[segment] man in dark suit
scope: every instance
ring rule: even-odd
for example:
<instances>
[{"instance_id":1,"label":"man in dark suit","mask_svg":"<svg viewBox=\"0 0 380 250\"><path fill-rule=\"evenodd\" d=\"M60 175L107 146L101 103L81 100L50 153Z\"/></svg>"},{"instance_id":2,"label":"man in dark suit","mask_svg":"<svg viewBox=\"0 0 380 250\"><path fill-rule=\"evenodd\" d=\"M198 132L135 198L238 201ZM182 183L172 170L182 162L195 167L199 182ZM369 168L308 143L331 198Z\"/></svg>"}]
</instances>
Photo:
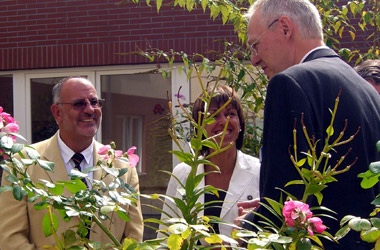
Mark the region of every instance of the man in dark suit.
<instances>
[{"instance_id":1,"label":"man in dark suit","mask_svg":"<svg viewBox=\"0 0 380 250\"><path fill-rule=\"evenodd\" d=\"M369 163L380 159L375 146L380 137L380 99L378 93L347 64L341 60L335 52L324 45L321 21L317 9L307 0L256 0L246 15L249 21L248 28L248 43L252 50L251 62L255 66L260 66L270 80L265 101L262 158L260 181L260 197L267 197L279 201L281 191L275 188L283 188L301 200L304 189L303 185L294 185L284 188L285 184L292 180L300 180L301 178L290 160L289 147L293 145L293 130L296 123L297 135L297 150L301 159L306 157L299 152L306 152L309 148L302 131L300 122L302 112L304 116L303 121L310 136L314 136L318 141L317 152L321 152L331 118L329 109L333 110L336 97L341 89L340 100L334 125L334 140L343 129L347 118L348 123L343 140L347 139L361 128L351 143L337 147L330 160L330 165L334 166L339 158L352 149L338 169L343 169L358 159L349 171L337 176L338 182L330 183L323 193L322 205L337 212L336 220L323 219L324 224L329 227L328 231L334 235L339 229L339 222L344 216L349 214L368 218L374 207L370 203L380 191L378 186L370 190L362 189L357 175L368 170ZM359 238L359 233L351 232L337 244L324 241L325 249L370 249ZM257 212L271 218L276 221L264 207L260 206ZM256 223L261 220L251 213L245 218ZM308 200L311 206L318 206L317 200Z\"/></svg>"},{"instance_id":2,"label":"man in dark suit","mask_svg":"<svg viewBox=\"0 0 380 250\"><path fill-rule=\"evenodd\" d=\"M95 89L91 82L84 78L71 77L62 80L53 89L53 102L51 110L59 128L58 132L49 139L32 145L40 154L42 160L50 161L55 163L54 173L39 167L32 167L28 169L32 181L36 182L43 179L54 183L58 181L68 181L70 172L76 165L72 155L82 153L82 159L80 165L81 169L93 166L103 157L97 153L103 145L93 139L100 125L102 113L102 101L98 97ZM11 192L2 192L0 196L0 249L5 250L28 250L43 249L43 246L57 244L53 236L45 237L43 232L42 223L46 210L36 210L32 204L24 199L20 201L15 200ZM142 242L143 234L143 223L140 203L136 206L123 206L131 220L128 223L114 214L112 223L108 220L104 225L113 233L117 240L121 241L125 238L132 238ZM139 193L139 184L136 169L120 161L115 161L114 168L128 168L127 172L123 177L124 181L132 186ZM108 236L93 222L90 233L90 239L102 243L112 242ZM66 223L58 214L59 226L57 233L60 237L67 230L74 227L79 221L76 217ZM99 180L102 174L100 170L89 174L90 180ZM113 180L110 176L102 180L108 185ZM9 184L4 175L2 185ZM71 196L66 189L62 195Z\"/></svg>"}]
</instances>

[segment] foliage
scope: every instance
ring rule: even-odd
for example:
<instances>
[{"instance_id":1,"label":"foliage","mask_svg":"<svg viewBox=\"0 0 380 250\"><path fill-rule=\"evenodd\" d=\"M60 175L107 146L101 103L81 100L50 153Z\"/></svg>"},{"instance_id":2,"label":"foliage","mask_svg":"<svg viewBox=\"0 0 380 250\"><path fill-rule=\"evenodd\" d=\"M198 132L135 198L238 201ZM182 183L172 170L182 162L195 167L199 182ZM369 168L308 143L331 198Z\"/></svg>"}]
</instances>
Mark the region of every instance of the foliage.
<instances>
[{"instance_id":1,"label":"foliage","mask_svg":"<svg viewBox=\"0 0 380 250\"><path fill-rule=\"evenodd\" d=\"M221 19L223 24L231 24L238 37L238 43L234 44L230 41L225 41L224 49L219 52L211 51L189 55L184 52L168 51L160 51L160 48L152 48L137 52L150 60L159 64L166 61L170 66L175 62L183 62L182 71L187 72L189 79L193 69L191 65L200 61L199 71L202 72L204 67L208 71L207 76L210 82L220 69L223 71L221 80L223 79L226 85L231 86L241 94L241 101L248 117L253 122L253 126L247 130L247 137L254 139L244 141L243 151L257 157L261 143L261 126L256 125L257 120L261 118L265 99L267 81L266 77L249 63L250 51L246 46L247 38L247 22L243 15L255 0L183 0L165 1L161 0L153 2L146 0L147 5L155 5L158 13L162 8L170 6L186 9L190 12L197 9L201 9L210 14L211 19ZM366 59L374 59L379 58L380 18L380 0L374 0L360 1L310 0L321 13L325 43L339 53L342 58L353 64L357 64ZM365 39L369 47L367 51L350 47L346 48L342 42L350 38L352 42L358 39L359 33ZM165 76L169 76L171 71L158 66L158 70ZM120 0L119 5L131 2L139 5L139 0ZM211 55L217 59L210 60Z\"/></svg>"},{"instance_id":2,"label":"foliage","mask_svg":"<svg viewBox=\"0 0 380 250\"><path fill-rule=\"evenodd\" d=\"M223 244L237 244L237 242L228 236L214 233L211 223L226 223L215 217L199 216L206 206L211 205L215 202L202 203L198 201L199 197L207 193L213 193L218 196L218 189L209 185L201 188L197 186L207 174L219 171L219 168L213 163L209 159L215 155L221 153L230 148L232 144L222 148L223 138L227 128L229 117L222 133L212 137L208 137L204 129L206 125L214 122L214 117L229 104L229 100L213 114L208 113L209 104L214 96L214 91L217 85L215 83L212 93L208 94L200 76L199 71L195 64L192 65L199 79L204 96L204 100L206 104L204 113L199 113L199 118L197 123L190 113L181 103L180 94L177 95L177 101L182 110L185 114L187 120L190 121L195 133L190 141L190 153L182 147L184 141L176 128L176 118L172 111L172 102L169 101L172 125L168 131L174 141L180 150L171 152L179 158L181 162L185 163L191 167L191 171L187 177L186 182L182 183L177 177L170 172L164 171L170 175L178 182L180 187L178 191L182 194L182 198L173 197L166 195L142 195L150 199L159 199L175 214L173 215L153 206L168 218L161 220L148 219L144 222L153 222L164 226L159 231L163 236L163 248L176 249L209 249L218 246L224 248ZM215 171L197 174L197 167L201 164L209 165L215 167ZM205 147L213 149L212 153L206 156L201 155L201 150ZM214 245L214 246L205 247L196 243L199 241ZM220 136L222 141L216 142L216 136ZM177 208L180 213L177 213Z\"/></svg>"},{"instance_id":3,"label":"foliage","mask_svg":"<svg viewBox=\"0 0 380 250\"><path fill-rule=\"evenodd\" d=\"M282 223L281 227L272 221L260 214L253 212L257 216L262 219L260 225L247 221L245 222L252 224L259 232L251 232L244 230L235 232L234 236L238 238L249 236L253 238L246 240L250 249L322 249L323 245L320 237L329 239L335 241L334 237L326 231L321 219L318 217L312 217L313 213L309 210L316 210L324 212L320 216L331 218L334 212L327 208L322 206L323 202L323 196L322 192L328 185L331 182L337 181L336 176L349 170L356 161L350 163L341 169L345 158L344 154L335 165L330 165L331 152L335 152L334 148L352 141L359 130L353 135L344 140L342 140L347 124L335 139L331 142L331 138L335 134L334 123L339 101L340 91L335 101L334 109L330 110L331 116L330 126L326 130L326 136L324 140L324 148L319 154L316 149L319 142L320 144L323 138L311 138L308 134L307 129L303 122L303 117L301 118L302 132L309 146L308 152L302 152L303 158L298 156L296 140L296 129L293 130L293 152L289 152L291 161L298 172L301 179L288 182L285 186L294 185L304 185L303 197L299 200L294 196L283 189L281 189L286 198L284 203L282 197L279 202L268 198L264 198L269 204L259 203L271 212ZM311 195L317 198L319 206L310 209L306 202Z\"/></svg>"},{"instance_id":4,"label":"foliage","mask_svg":"<svg viewBox=\"0 0 380 250\"><path fill-rule=\"evenodd\" d=\"M360 236L363 241L370 243L375 243L375 249L380 249L380 219L377 215L380 211L380 194L378 194L375 199L375 200L370 203L376 207L370 214L370 218L363 218L351 215L348 215L343 218L340 223L341 227L337 234L339 238L343 237L347 234L352 230L360 232ZM371 188L377 184L378 184L380 175L380 163L379 161L373 162L369 165L369 169L365 172L358 175L359 178L362 178L361 185L362 188L367 189ZM380 152L380 141L378 141L376 145L377 151Z\"/></svg>"},{"instance_id":5,"label":"foliage","mask_svg":"<svg viewBox=\"0 0 380 250\"><path fill-rule=\"evenodd\" d=\"M40 167L47 171L53 171L54 163L42 160L38 152L33 148L16 142L15 137L23 139L21 135L17 134L18 130L17 122L8 114L2 111L0 106L0 151L3 159L0 164L5 173L7 182L0 187L0 192L8 191L13 193L14 198L19 201L26 199L34 204L36 210L48 210L42 221L43 230L46 237L53 235L56 241L56 246L46 246L47 249L108 249L114 246L122 250L122 245L104 224L104 221L113 220L111 215L114 211L122 220L129 221L128 213L125 209L125 205L135 206L138 199L136 192L122 177L129 168L113 168L114 160L135 164L138 159L133 153L134 147L123 155L121 151L115 150L114 142L100 149L99 154L103 156L103 160L99 160L96 166L80 171L73 169L70 174L71 180L52 183L47 180L41 180L34 182L29 174L29 168ZM92 241L86 238L92 223L96 223L114 243L102 245L101 243ZM80 219L75 230L69 228L62 236L57 234L59 223L57 215L53 211L55 211L67 222L75 218ZM89 190L82 179L88 177L88 172L101 171L101 180L93 180ZM113 180L108 184L102 180L109 175ZM64 196L64 189L70 192L71 196Z\"/></svg>"}]
</instances>

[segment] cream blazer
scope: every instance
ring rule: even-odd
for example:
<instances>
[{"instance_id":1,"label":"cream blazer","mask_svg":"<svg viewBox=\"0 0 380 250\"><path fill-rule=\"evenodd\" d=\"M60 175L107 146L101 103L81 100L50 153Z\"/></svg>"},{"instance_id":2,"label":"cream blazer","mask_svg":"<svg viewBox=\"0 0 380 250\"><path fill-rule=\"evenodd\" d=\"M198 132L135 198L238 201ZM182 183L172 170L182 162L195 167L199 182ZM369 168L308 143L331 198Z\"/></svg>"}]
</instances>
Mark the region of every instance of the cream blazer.
<instances>
[{"instance_id":1,"label":"cream blazer","mask_svg":"<svg viewBox=\"0 0 380 250\"><path fill-rule=\"evenodd\" d=\"M225 221L232 223L237 216L238 218L238 211L237 202L251 200L259 197L259 188L260 166L259 159L243 153L238 149L236 165L230 181L229 186L222 208L220 218ZM187 177L191 170L190 166L184 163L179 163L173 170L173 174L184 184L185 184ZM176 190L181 187L175 179L171 176L168 186L166 194L173 197L181 198L181 194ZM233 227L229 225L219 224L220 233L226 235L230 236L232 231ZM170 214L174 217L176 217L174 213L170 209L165 203L162 210ZM204 173L204 165L202 164L197 167L197 174ZM203 195L199 197L197 202L204 203L204 197ZM199 187L204 187L205 185L204 177L198 186ZM161 219L168 218L162 212ZM158 233L158 237L162 237L162 233ZM180 215L179 210L175 211ZM166 200L169 204L173 205L173 204ZM164 227L160 225L160 230ZM203 215L203 212L199 215Z\"/></svg>"},{"instance_id":2,"label":"cream blazer","mask_svg":"<svg viewBox=\"0 0 380 250\"><path fill-rule=\"evenodd\" d=\"M42 219L47 210L37 211L34 209L33 204L24 200L20 201L14 200L12 192L4 192L0 194L0 250L30 250L41 249L45 245L55 245L55 240L53 236L45 237L42 228ZM32 166L28 170L32 180L36 182L40 179L44 179L54 183L60 180L70 180L60 154L57 139L57 133L52 137L39 143L32 145L41 155L41 159L53 162L56 164L53 172L46 171L38 166ZM138 241L142 241L143 233L143 226L141 208L139 203L137 207L131 206L125 206L131 221L127 223L116 215L113 216L114 222L111 226L111 230L118 240L125 238L133 238ZM129 167L128 172L123 176L126 182L130 184L139 193L139 187L138 176L135 168L130 167L126 164L116 160L115 167L120 168ZM107 236L102 232L98 226L93 223L90 239L103 243L110 242ZM60 237L63 232L77 223L77 218L72 218L70 222L64 222L58 214L59 221L58 236ZM97 153L102 144L94 142L94 164L101 158ZM100 171L94 171L94 179L100 179ZM6 173L4 171L2 183L4 185L9 182L5 181ZM112 178L107 178L103 181L109 183ZM64 195L71 195L65 188ZM104 224L109 227L108 223Z\"/></svg>"}]
</instances>

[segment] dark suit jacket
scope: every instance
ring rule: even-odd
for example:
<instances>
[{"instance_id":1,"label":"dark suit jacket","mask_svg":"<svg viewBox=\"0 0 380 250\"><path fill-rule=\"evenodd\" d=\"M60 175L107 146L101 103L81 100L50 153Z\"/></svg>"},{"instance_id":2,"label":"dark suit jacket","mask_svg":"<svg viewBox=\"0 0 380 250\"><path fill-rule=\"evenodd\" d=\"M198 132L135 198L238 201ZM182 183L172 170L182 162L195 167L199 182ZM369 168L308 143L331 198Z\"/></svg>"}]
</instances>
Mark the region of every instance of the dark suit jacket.
<instances>
[{"instance_id":1,"label":"dark suit jacket","mask_svg":"<svg viewBox=\"0 0 380 250\"><path fill-rule=\"evenodd\" d=\"M34 209L33 204L24 200L18 201L13 198L12 192L3 192L0 196L0 246L1 250L28 250L41 249L45 245L55 245L55 240L53 236L45 237L42 230L42 218L48 212L45 210L38 211ZM39 143L32 145L41 155L41 159L54 162L55 164L54 172L49 172L38 166L32 166L28 170L32 180L37 183L41 179L47 180L54 183L58 181L68 181L69 178L60 153L57 140L57 133L52 137ZM133 238L142 242L143 230L142 216L140 204L137 206L124 206L131 220L127 223L115 214L113 216L113 223L111 227L111 231L120 242L124 238ZM129 183L139 193L139 189L138 176L135 168L130 167L126 164L116 160L114 167L119 168L129 167L128 171L123 177L126 183ZM91 229L90 239L103 243L111 242L110 240L94 222ZM59 221L58 236L71 227L78 223L78 219L74 217L70 222L64 222L58 214ZM94 164L102 157L97 154L102 144L94 142ZM100 179L101 171L94 171L94 179ZM2 185L9 184L5 179L7 173L3 173ZM107 176L103 181L110 184L111 179ZM72 196L66 189L62 195L68 196ZM109 229L109 220L104 224Z\"/></svg>"},{"instance_id":2,"label":"dark suit jacket","mask_svg":"<svg viewBox=\"0 0 380 250\"><path fill-rule=\"evenodd\" d=\"M349 122L343 140L354 134L360 125L360 131L351 143L336 147L336 153L332 152L332 157L329 162L333 166L339 158L347 153L348 148L353 148L339 168L341 169L350 164L358 157L357 162L349 171L336 177L338 182L330 183L324 191L322 205L327 207L337 212L336 221L321 217L325 224L329 227L328 231L334 235L339 229L339 222L343 216L350 214L367 218L374 207L370 203L380 191L378 186L369 190L365 190L360 187L360 180L357 175L368 170L369 163L380 159L375 146L376 142L380 139L380 96L370 84L364 80L348 65L344 62L331 50L326 48L317 50L311 53L303 63L295 65L274 76L269 83L265 105L264 116L263 152L260 181L260 196L279 200L280 192L276 187L283 188L286 183L292 180L300 180L299 174L291 162L288 150L293 143L292 131L295 123L294 119L297 118L297 142L298 152L306 152L308 148L300 124L301 113L304 113L304 122L310 136L314 135L316 139L320 139L318 146L318 152L322 150L326 133L326 128L330 125L331 117L329 109L333 110L335 100L341 87L342 91L334 125L334 140L343 128L345 119ZM324 243L326 249L371 249L359 240L359 233L351 232L341 241L341 245ZM304 185L295 185L284 188L300 200L304 190ZM263 207L259 207L258 212L269 216ZM309 201L311 206L317 206L317 201L314 199ZM305 158L303 154L298 154L299 159ZM249 215L248 219L252 220L253 215ZM291 147L291 153L295 152ZM256 223L258 218L253 219Z\"/></svg>"}]
</instances>

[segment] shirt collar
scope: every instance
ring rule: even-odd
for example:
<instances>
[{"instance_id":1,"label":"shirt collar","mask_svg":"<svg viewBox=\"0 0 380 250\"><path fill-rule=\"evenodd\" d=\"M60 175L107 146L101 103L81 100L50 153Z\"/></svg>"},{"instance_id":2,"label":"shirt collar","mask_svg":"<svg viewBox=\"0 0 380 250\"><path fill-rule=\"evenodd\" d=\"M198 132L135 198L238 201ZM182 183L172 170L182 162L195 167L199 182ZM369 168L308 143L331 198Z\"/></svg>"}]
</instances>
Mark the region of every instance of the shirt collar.
<instances>
[{"instance_id":1,"label":"shirt collar","mask_svg":"<svg viewBox=\"0 0 380 250\"><path fill-rule=\"evenodd\" d=\"M60 137L60 133L58 129L58 147L59 145L61 155L66 166L71 159L75 152L68 147L63 141ZM86 149L81 152L80 153L84 156L84 160L85 160L87 164L90 164L90 160L93 154L93 151L94 139L93 139L90 145Z\"/></svg>"},{"instance_id":2,"label":"shirt collar","mask_svg":"<svg viewBox=\"0 0 380 250\"><path fill-rule=\"evenodd\" d=\"M319 49L325 48L329 48L328 46L324 45L316 47L315 48L311 50L304 56L300 62L301 63L305 62L304 61L307 57L308 56L313 52Z\"/></svg>"}]
</instances>

